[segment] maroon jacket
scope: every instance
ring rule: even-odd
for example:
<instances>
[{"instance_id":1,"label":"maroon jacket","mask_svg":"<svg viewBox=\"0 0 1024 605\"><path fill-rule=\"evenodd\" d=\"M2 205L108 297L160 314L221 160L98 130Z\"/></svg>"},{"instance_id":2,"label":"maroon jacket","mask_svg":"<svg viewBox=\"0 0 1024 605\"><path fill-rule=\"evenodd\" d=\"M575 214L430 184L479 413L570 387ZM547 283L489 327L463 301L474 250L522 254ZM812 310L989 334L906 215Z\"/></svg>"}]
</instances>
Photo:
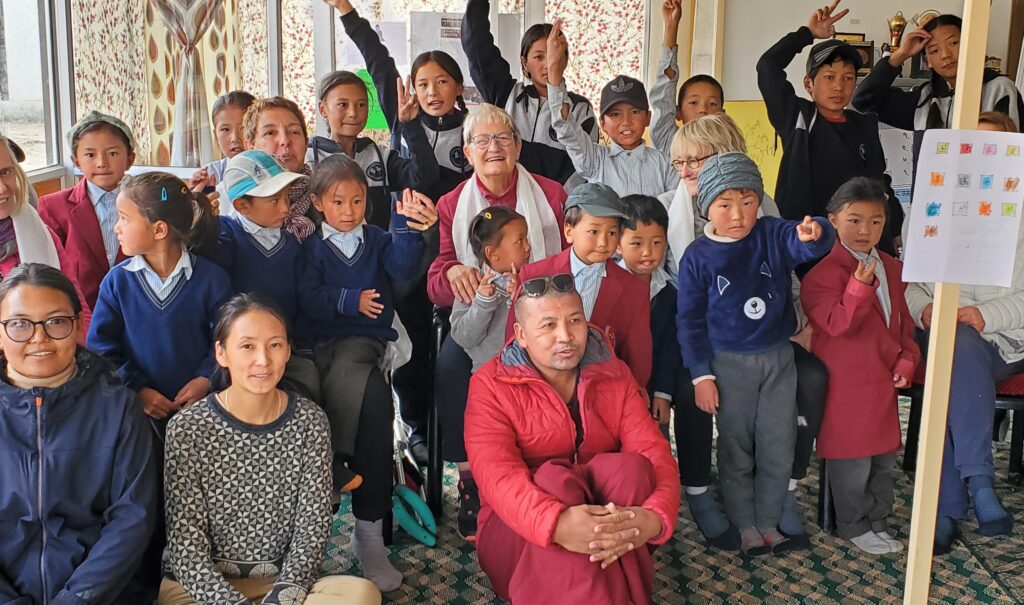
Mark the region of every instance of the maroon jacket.
<instances>
[{"instance_id":1,"label":"maroon jacket","mask_svg":"<svg viewBox=\"0 0 1024 605\"><path fill-rule=\"evenodd\" d=\"M89 197L86 179L81 179L74 187L43 196L39 201L38 212L43 221L54 232L64 249L62 260L62 271L80 287L90 308L95 306L100 284L110 268L96 211ZM127 258L119 248L115 265Z\"/></svg>"},{"instance_id":2,"label":"maroon jacket","mask_svg":"<svg viewBox=\"0 0 1024 605\"><path fill-rule=\"evenodd\" d=\"M628 365L639 384L646 385L651 375L653 349L650 325L650 286L609 259L606 263L607 275L602 281L589 323L598 328L613 342L616 355ZM571 273L570 248L556 255L524 266L519 273L519 284L533 277ZM513 338L514 307L510 307L505 338Z\"/></svg>"},{"instance_id":3,"label":"maroon jacket","mask_svg":"<svg viewBox=\"0 0 1024 605\"><path fill-rule=\"evenodd\" d=\"M873 285L865 285L852 276L859 262L838 241L833 250L806 275L801 284L801 302L812 328L812 351L829 370L828 391L822 422L817 439L817 449L820 457L838 459L859 458L895 452L902 444L893 374L897 373L912 381L915 365L920 361L920 351L913 338L915 327L905 300L906 285L902 282L902 264L884 252L879 252L885 272L891 308L890 321L886 324L881 304L875 294L880 281L876 274Z\"/></svg>"}]
</instances>

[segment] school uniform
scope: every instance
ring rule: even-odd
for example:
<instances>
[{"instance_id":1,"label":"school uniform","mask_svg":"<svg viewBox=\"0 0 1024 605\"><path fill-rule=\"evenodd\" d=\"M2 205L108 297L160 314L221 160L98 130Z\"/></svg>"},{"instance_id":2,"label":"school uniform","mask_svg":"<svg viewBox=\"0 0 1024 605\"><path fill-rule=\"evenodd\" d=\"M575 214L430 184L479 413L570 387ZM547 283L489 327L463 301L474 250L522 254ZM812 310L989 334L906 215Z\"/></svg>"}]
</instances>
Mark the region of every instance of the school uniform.
<instances>
[{"instance_id":1,"label":"school uniform","mask_svg":"<svg viewBox=\"0 0 1024 605\"><path fill-rule=\"evenodd\" d=\"M915 327L904 296L906 286L901 280L902 264L885 253L873 250L870 256L878 263L872 285L865 284L853 277L859 261L870 262L865 255L853 252L840 243L804 277L801 294L804 309L813 328L812 351L830 370L827 400L817 442L818 455L828 460L830 481L836 506L839 535L845 538L857 537L869 531L886 531L886 518L891 513L893 494L891 467L901 444L901 436L894 373L912 379L921 354L914 340Z\"/></svg>"},{"instance_id":2,"label":"school uniform","mask_svg":"<svg viewBox=\"0 0 1024 605\"><path fill-rule=\"evenodd\" d=\"M183 248L180 260L166 280L162 280L139 254L113 268L102 282L87 339L87 346L114 363L125 385L136 391L148 386L172 401L184 385L196 377L210 377L216 366L213 356L213 332L219 307L230 296L230 280L225 271L212 262L192 254Z\"/></svg>"},{"instance_id":3,"label":"school uniform","mask_svg":"<svg viewBox=\"0 0 1024 605\"><path fill-rule=\"evenodd\" d=\"M802 27L783 38L764 53L757 63L758 85L765 102L769 119L782 142L783 151L775 197L782 217L791 220L802 220L805 215L825 216L828 203L839 186L857 175L884 181L890 193L886 231L880 246L889 253L896 254L892 239L899 236L903 219L903 210L889 186L891 179L885 172L886 163L878 134L878 116L847 108L841 121L829 120L820 115L814 102L797 95L785 70L795 57L815 41L808 27Z\"/></svg>"},{"instance_id":4,"label":"school uniform","mask_svg":"<svg viewBox=\"0 0 1024 605\"><path fill-rule=\"evenodd\" d=\"M565 82L558 86L548 85L548 106L553 128L579 173L587 182L602 183L612 188L621 196L641 194L655 197L678 186L679 176L676 170L672 168L669 156L659 150L644 143L628 151L614 142L609 146L601 145L585 132L580 125L571 120L563 119L561 112L562 105L567 102ZM655 131L665 128L675 128L674 116L661 112L659 122L651 125L652 139ZM652 91L672 95L666 86ZM652 98L651 105L655 107L664 103Z\"/></svg>"},{"instance_id":5,"label":"school uniform","mask_svg":"<svg viewBox=\"0 0 1024 605\"><path fill-rule=\"evenodd\" d=\"M816 219L823 229L819 241L800 243L795 222L762 216L744 238L736 240L715 235L708 224L705 234L687 247L680 265L677 324L678 336L683 359L695 381L714 378L719 392L718 425L718 457L726 515L736 527L765 529L777 527L791 474L797 429L796 376L793 351L788 340L797 328L791 288L791 273L796 265L817 259L830 249L836 235L824 219Z\"/></svg>"},{"instance_id":6,"label":"school uniform","mask_svg":"<svg viewBox=\"0 0 1024 605\"><path fill-rule=\"evenodd\" d=\"M601 265L586 265L576 257L571 247L556 255L524 266L519 272L519 284L537 276L549 276L566 273L572 274L578 291L583 301L587 321L601 330L613 344L616 355L628 365L639 384L646 385L651 375L653 350L650 320L651 307L648 285L610 260ZM506 333L507 338L513 337L514 310L510 310Z\"/></svg>"},{"instance_id":7,"label":"school uniform","mask_svg":"<svg viewBox=\"0 0 1024 605\"><path fill-rule=\"evenodd\" d=\"M456 108L450 115L434 117L421 110L414 126L397 121L398 101L396 80L400 75L388 50L368 21L354 10L340 17L344 30L363 56L369 73L377 90L377 99L391 130L391 148L400 150L403 157L410 158L421 150L412 148L413 144L407 137L407 130L419 130L424 134L428 149L435 159L438 167L438 175L432 179L423 178L418 190L435 202L473 173L463 151L463 123L467 114Z\"/></svg>"},{"instance_id":8,"label":"school uniform","mask_svg":"<svg viewBox=\"0 0 1024 605\"><path fill-rule=\"evenodd\" d=\"M522 139L522 150L520 161L527 170L559 182L569 191L582 181L564 144L553 126L551 113L548 109L548 101L543 98L532 83L525 84L513 77L511 65L503 58L492 33L489 18L490 0L469 0L462 22L461 31L462 45L468 59L471 77L486 102L505 108L518 128ZM569 121L578 126L592 143L597 144L599 134L593 108L585 97L571 92L563 94L563 100L569 107Z\"/></svg>"},{"instance_id":9,"label":"school uniform","mask_svg":"<svg viewBox=\"0 0 1024 605\"><path fill-rule=\"evenodd\" d=\"M394 303L391 281L408 279L416 269L423 247L421 236L408 228L404 217L396 215L392 220L391 233L367 223L349 232L339 232L325 222L317 233L306 241L298 280L300 320L304 330L317 338L312 354L321 380L321 402L330 420L332 448L338 464L348 459L350 468L364 477L364 484L353 493L353 511L358 519L374 521L382 518L390 506L390 475L393 410L390 393L379 368L386 344L399 336L393 327ZM381 296L375 300L385 307L377 318L369 318L359 312L360 294L372 288Z\"/></svg>"},{"instance_id":10,"label":"school uniform","mask_svg":"<svg viewBox=\"0 0 1024 605\"><path fill-rule=\"evenodd\" d=\"M437 179L437 167L421 127L415 122L410 122L403 135L410 141L410 159L403 158L399 153L385 145L379 145L371 139L364 137L357 138L354 145L354 153L352 157L362 168L368 183L367 197L369 202L366 217L367 223L386 229L390 221L391 209L391 194L406 189L417 189L422 185L428 185ZM310 139L304 161L315 170L321 159L337 153L343 153L341 146L332 139L317 136Z\"/></svg>"},{"instance_id":11,"label":"school uniform","mask_svg":"<svg viewBox=\"0 0 1024 605\"><path fill-rule=\"evenodd\" d=\"M116 202L117 191L106 192L83 178L73 187L43 196L39 201L38 209L41 220L55 233L63 248L62 271L81 287L86 303L91 307L95 306L101 282L110 269L127 258L121 250L113 228L117 221Z\"/></svg>"},{"instance_id":12,"label":"school uniform","mask_svg":"<svg viewBox=\"0 0 1024 605\"><path fill-rule=\"evenodd\" d=\"M215 260L230 276L232 293L254 293L267 298L278 307L289 324L292 340L299 349L308 345L309 335L301 332L297 322L298 302L297 282L302 255L302 248L295 236L281 228L264 228L237 213L231 217L221 217ZM315 401L320 399L319 380L314 366L309 360L294 353L288 362L280 387L286 390L295 391Z\"/></svg>"}]
</instances>

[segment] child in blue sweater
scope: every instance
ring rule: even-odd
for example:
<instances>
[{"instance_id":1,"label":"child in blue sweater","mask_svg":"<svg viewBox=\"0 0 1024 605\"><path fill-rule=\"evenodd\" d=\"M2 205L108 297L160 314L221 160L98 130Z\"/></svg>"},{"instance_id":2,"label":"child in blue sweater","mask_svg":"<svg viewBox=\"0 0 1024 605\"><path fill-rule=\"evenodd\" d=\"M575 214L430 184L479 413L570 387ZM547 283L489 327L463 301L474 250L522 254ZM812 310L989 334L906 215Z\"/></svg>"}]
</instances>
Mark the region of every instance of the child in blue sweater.
<instances>
[{"instance_id":1,"label":"child in blue sweater","mask_svg":"<svg viewBox=\"0 0 1024 605\"><path fill-rule=\"evenodd\" d=\"M168 173L154 172L124 179L116 202L118 217L115 229L121 249L131 258L115 266L102 281L87 339L87 347L113 361L126 385L137 392L144 409L163 428L170 415L206 396L214 367L212 333L218 307L230 294L230 281L225 271L213 263L190 252L217 237L217 217L204 194L191 192L181 180Z\"/></svg>"},{"instance_id":2,"label":"child in blue sweater","mask_svg":"<svg viewBox=\"0 0 1024 605\"><path fill-rule=\"evenodd\" d=\"M407 190L391 218L391 233L364 221L369 212L367 179L358 162L340 153L322 159L308 185L312 203L325 217L318 232L306 240L299 280L300 329L317 337L312 352L320 375L321 401L330 421L335 467L335 488L339 488L339 473L345 464L364 479L352 495L352 508L356 521L352 545L366 577L374 582L383 593L400 588L403 575L389 563L382 535L382 520L391 507L391 485L393 401L380 367L387 343L395 339L392 281L408 280L415 272L424 249L421 233L435 223L438 217L429 198Z\"/></svg>"},{"instance_id":3,"label":"child in blue sweater","mask_svg":"<svg viewBox=\"0 0 1024 605\"><path fill-rule=\"evenodd\" d=\"M796 265L819 258L830 250L836 236L824 218L805 217L802 223L769 217L756 218L764 187L756 164L743 153L733 152L709 157L698 176L698 210L708 221L703 236L687 247L680 266L677 326L682 357L693 378L697 406L717 416L719 469L725 508L729 520L740 529L742 551L748 555L780 554L793 545L777 530L792 468L797 427L796 380L793 351L788 341L797 328L789 276Z\"/></svg>"},{"instance_id":4,"label":"child in blue sweater","mask_svg":"<svg viewBox=\"0 0 1024 605\"><path fill-rule=\"evenodd\" d=\"M301 245L296 237L282 228L291 206L289 197L292 183L303 176L285 170L274 156L260 150L247 150L230 160L224 172L227 195L226 203L231 204L235 212L229 217L221 216L216 261L230 275L233 293L254 293L262 295L273 302L291 326L295 325L298 309L297 278L303 254ZM319 378L312 360L294 354L288 362L280 388L298 393L314 401L320 401ZM293 329L300 347L306 339Z\"/></svg>"}]
</instances>

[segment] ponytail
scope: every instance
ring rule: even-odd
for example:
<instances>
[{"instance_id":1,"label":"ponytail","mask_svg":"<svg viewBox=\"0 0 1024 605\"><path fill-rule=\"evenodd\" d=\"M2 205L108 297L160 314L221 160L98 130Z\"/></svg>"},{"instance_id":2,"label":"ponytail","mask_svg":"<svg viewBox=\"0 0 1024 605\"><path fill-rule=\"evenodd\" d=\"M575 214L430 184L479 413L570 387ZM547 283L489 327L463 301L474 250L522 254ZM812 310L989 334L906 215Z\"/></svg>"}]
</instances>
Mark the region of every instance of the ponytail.
<instances>
[{"instance_id":1,"label":"ponytail","mask_svg":"<svg viewBox=\"0 0 1024 605\"><path fill-rule=\"evenodd\" d=\"M171 174L163 172L150 172L135 176L125 176L121 186L122 193L135 203L144 218L151 223L164 221L178 240L190 250L198 252L216 241L219 228L218 221L209 198L200 192L192 192L182 180Z\"/></svg>"}]
</instances>

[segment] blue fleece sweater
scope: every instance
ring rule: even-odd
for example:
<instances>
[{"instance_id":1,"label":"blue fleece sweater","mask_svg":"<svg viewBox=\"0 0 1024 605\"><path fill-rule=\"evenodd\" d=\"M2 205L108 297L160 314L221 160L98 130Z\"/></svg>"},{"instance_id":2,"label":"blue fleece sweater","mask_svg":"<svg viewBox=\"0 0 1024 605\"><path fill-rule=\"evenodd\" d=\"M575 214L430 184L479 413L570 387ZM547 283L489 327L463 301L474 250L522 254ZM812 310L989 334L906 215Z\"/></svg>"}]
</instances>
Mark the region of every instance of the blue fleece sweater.
<instances>
[{"instance_id":1,"label":"blue fleece sweater","mask_svg":"<svg viewBox=\"0 0 1024 605\"><path fill-rule=\"evenodd\" d=\"M297 291L298 265L302 256L302 246L293 235L282 229L282 237L271 250L266 251L245 231L236 219L221 216L216 258L217 262L229 275L233 293L249 292L266 296L277 304L289 320L294 321L297 311Z\"/></svg>"},{"instance_id":2,"label":"blue fleece sweater","mask_svg":"<svg viewBox=\"0 0 1024 605\"><path fill-rule=\"evenodd\" d=\"M87 339L88 348L113 362L126 386L136 391L144 387L151 387L172 401L186 382L200 376L209 377L216 366L213 357L213 330L219 306L230 296L230 280L225 271L212 262L192 254L192 276L182 281L163 303L158 305L146 282L142 272L132 272L124 269L130 259L114 267L102 281Z\"/></svg>"},{"instance_id":3,"label":"blue fleece sweater","mask_svg":"<svg viewBox=\"0 0 1024 605\"><path fill-rule=\"evenodd\" d=\"M300 333L315 335L318 341L355 336L362 336L389 341L397 339L397 333L392 327L394 308L392 281L404 281L415 277L424 249L423 240L420 234L409 229L403 216L393 215L391 233L369 224L363 226L364 239L351 259L345 257L322 236L322 229L304 242L304 261L301 265L298 287L301 294L299 302L300 317L298 329ZM374 288L381 296L375 301L383 305L384 311L373 320L359 312L360 293Z\"/></svg>"},{"instance_id":4,"label":"blue fleece sweater","mask_svg":"<svg viewBox=\"0 0 1024 605\"><path fill-rule=\"evenodd\" d=\"M796 228L798 221L788 221L772 217L761 217L747 236L737 241L720 241L704 235L687 247L680 265L677 322L677 330L683 360L694 378L710 374L715 351L754 354L773 350L785 345L796 330L796 319L791 290L791 273L796 265L817 259L829 252L835 242L835 234L830 224L820 217L814 219L822 226L822 237L814 242L804 243L799 240Z\"/></svg>"}]
</instances>

